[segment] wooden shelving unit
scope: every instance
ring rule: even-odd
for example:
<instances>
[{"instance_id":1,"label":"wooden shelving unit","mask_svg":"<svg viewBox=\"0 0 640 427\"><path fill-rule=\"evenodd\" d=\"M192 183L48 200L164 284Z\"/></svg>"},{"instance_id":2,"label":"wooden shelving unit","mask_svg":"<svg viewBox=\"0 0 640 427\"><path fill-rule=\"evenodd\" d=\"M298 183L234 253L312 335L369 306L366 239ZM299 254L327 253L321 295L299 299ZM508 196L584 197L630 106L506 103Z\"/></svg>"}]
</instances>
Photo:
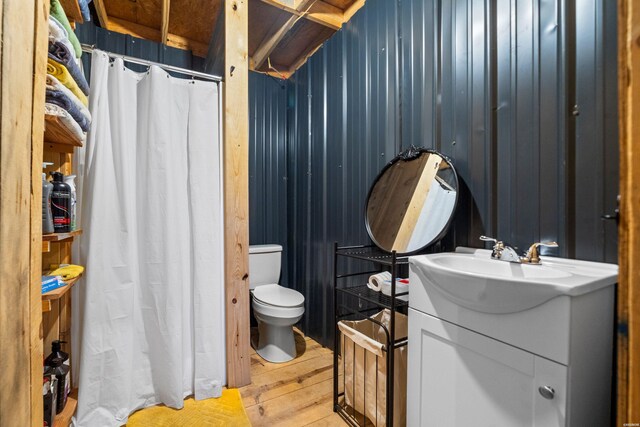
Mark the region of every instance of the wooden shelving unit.
<instances>
[{"instance_id":1,"label":"wooden shelving unit","mask_svg":"<svg viewBox=\"0 0 640 427\"><path fill-rule=\"evenodd\" d=\"M43 235L43 242L62 242L71 240L78 235L82 234L82 229L78 229L71 232L65 233L55 233L47 234Z\"/></svg>"},{"instance_id":2,"label":"wooden shelving unit","mask_svg":"<svg viewBox=\"0 0 640 427\"><path fill-rule=\"evenodd\" d=\"M52 143L64 145L68 145L74 147L81 147L83 144L83 140L79 138L68 130L68 129L62 122L58 116L45 114L45 130L44 139L45 143Z\"/></svg>"},{"instance_id":3,"label":"wooden shelving unit","mask_svg":"<svg viewBox=\"0 0 640 427\"><path fill-rule=\"evenodd\" d=\"M78 235L82 234L82 230L79 229L72 232L66 233L55 233L47 234L43 235L42 250L43 254L51 251L51 243L64 242L71 242Z\"/></svg>"},{"instance_id":4,"label":"wooden shelving unit","mask_svg":"<svg viewBox=\"0 0 640 427\"><path fill-rule=\"evenodd\" d=\"M67 399L67 402L65 406L63 411L55 417L54 422L54 427L68 427L75 412L77 405L78 389L72 390Z\"/></svg>"},{"instance_id":5,"label":"wooden shelving unit","mask_svg":"<svg viewBox=\"0 0 640 427\"><path fill-rule=\"evenodd\" d=\"M41 295L42 311L41 340L44 356L48 354L53 340L61 340L66 342L61 348L68 353L72 362L71 369L75 369L71 347L71 324L72 320L71 311L72 300L70 291L82 276L68 281L63 286ZM43 152L43 161L52 163L44 172L58 171L65 175L73 174L73 155L75 148L82 147L85 139L71 132L58 116L45 114L44 121ZM75 238L83 233L79 229L68 233L55 233L42 235L42 269L47 271L50 264L73 264L72 253L72 244ZM56 416L53 425L57 427L68 427L76 411L78 390L74 388L68 397L64 410ZM81 11L77 0L59 0L70 22L72 28L76 28L74 24L83 22ZM32 420L35 426L37 420Z\"/></svg>"},{"instance_id":6,"label":"wooden shelving unit","mask_svg":"<svg viewBox=\"0 0 640 427\"><path fill-rule=\"evenodd\" d=\"M408 268L408 257L397 257L396 252L388 253L373 246L357 246L339 247L336 241L334 245L334 314L335 318L334 343L335 347L333 369L334 376L333 385L333 402L334 410L349 426L368 426L373 424L368 418L347 404L347 393L350 392L352 396L367 396L366 381L361 384L362 395L354 379L348 391L345 379L345 357L352 357L354 377L358 376L356 369L367 370L366 361L363 367L356 368L355 355L355 344L353 356L341 355L338 349L344 348L343 336L338 323L343 320L373 321L375 327L383 327L387 331L386 338L380 341L386 350L386 371L387 377L384 386L386 392L384 398L379 397L377 393L379 382L375 386L375 414L381 414L387 425L393 425L394 404L386 403L386 411L377 406L381 399L387 402L394 402L395 349L408 345L408 340L405 334L397 336L396 325L396 313L406 314L408 307L407 292L396 293L396 280L399 276L401 267ZM388 271L391 275L391 290L389 296L373 291L365 285L361 284L368 276L381 271ZM371 316L383 309L389 310L390 322L385 327ZM339 261L346 258L367 262L355 268L349 264L341 263L343 267L339 267ZM354 283L348 284L349 279L361 278ZM339 273L344 267L348 266L345 273ZM375 362L377 368L378 360L377 356ZM368 268L362 268L368 264Z\"/></svg>"},{"instance_id":7,"label":"wooden shelving unit","mask_svg":"<svg viewBox=\"0 0 640 427\"><path fill-rule=\"evenodd\" d=\"M42 300L54 300L62 298L66 292L68 292L78 281L82 276L81 274L79 277L66 281L64 286L57 288L46 293L42 294Z\"/></svg>"}]
</instances>

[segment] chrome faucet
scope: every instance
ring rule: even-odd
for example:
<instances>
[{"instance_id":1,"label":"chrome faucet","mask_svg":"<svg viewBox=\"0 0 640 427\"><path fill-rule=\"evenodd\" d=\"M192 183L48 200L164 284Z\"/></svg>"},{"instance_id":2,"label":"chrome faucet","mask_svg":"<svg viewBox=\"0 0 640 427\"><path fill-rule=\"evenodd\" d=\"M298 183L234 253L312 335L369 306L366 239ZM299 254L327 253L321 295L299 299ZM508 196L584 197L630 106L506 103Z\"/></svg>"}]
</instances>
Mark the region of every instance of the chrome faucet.
<instances>
[{"instance_id":1,"label":"chrome faucet","mask_svg":"<svg viewBox=\"0 0 640 427\"><path fill-rule=\"evenodd\" d=\"M480 240L494 243L493 249L491 255L492 259L516 263L530 264L539 265L541 262L538 249L539 246L552 247L558 247L557 242L539 242L532 244L524 256L519 256L514 248L494 238L485 236L480 236Z\"/></svg>"}]
</instances>

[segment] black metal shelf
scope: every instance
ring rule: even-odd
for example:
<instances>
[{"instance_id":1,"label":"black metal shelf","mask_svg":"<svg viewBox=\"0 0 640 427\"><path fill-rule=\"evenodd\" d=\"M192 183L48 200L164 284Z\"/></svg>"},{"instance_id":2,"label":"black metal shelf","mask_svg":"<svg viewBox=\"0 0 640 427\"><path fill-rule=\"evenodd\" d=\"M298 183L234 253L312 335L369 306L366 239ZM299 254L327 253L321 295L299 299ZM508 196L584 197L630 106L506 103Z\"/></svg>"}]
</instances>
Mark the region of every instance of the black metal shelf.
<instances>
[{"instance_id":1,"label":"black metal shelf","mask_svg":"<svg viewBox=\"0 0 640 427\"><path fill-rule=\"evenodd\" d=\"M360 286L357 286L341 288L337 288L338 292L343 292L372 303L382 308L390 309L403 307L408 305L408 301L398 298L399 296L408 295L408 292L396 294L395 304L391 296L387 296L381 292L374 291L364 284Z\"/></svg>"},{"instance_id":2,"label":"black metal shelf","mask_svg":"<svg viewBox=\"0 0 640 427\"><path fill-rule=\"evenodd\" d=\"M408 257L398 257L396 252L388 253L374 246L349 246L339 247L335 242L334 247L334 313L335 317L334 380L334 410L351 426L364 426L373 425L365 415L357 413L355 409L346 405L345 394L345 385L343 381L343 392L339 391L339 358L338 354L340 350L338 321L349 318L366 319L378 324L386 331L386 342L382 341L383 349L386 353L386 373L387 373L385 398L387 403L385 417L386 425L392 425L393 420L394 382L394 361L395 349L408 345L408 336L396 338L395 323L396 314L399 310L405 313L409 302L397 297L406 296L408 292L396 293L396 281L403 265L405 270L408 263ZM344 279L375 274L381 271L389 271L391 275L391 293L395 298L371 289L365 284L355 283L351 280L349 285L339 285ZM373 272L369 264L369 269L339 273L338 266L340 258L347 258L374 263ZM390 325L384 326L370 316L381 309L388 309L390 313ZM360 264L347 264L347 268L355 266ZM375 266L381 268L376 271Z\"/></svg>"},{"instance_id":3,"label":"black metal shelf","mask_svg":"<svg viewBox=\"0 0 640 427\"><path fill-rule=\"evenodd\" d=\"M384 251L374 246L350 246L346 247L337 247L337 255L376 263L390 267L394 265L393 259L393 254ZM408 257L396 257L395 265L408 265Z\"/></svg>"}]
</instances>

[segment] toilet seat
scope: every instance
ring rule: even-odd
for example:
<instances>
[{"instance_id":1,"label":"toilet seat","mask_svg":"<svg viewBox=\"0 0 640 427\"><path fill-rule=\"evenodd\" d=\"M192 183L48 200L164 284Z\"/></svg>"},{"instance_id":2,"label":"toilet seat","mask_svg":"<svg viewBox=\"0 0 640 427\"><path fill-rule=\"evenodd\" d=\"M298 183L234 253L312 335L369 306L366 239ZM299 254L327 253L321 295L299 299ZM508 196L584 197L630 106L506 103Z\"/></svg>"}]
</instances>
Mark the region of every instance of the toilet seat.
<instances>
[{"instance_id":1,"label":"toilet seat","mask_svg":"<svg viewBox=\"0 0 640 427\"><path fill-rule=\"evenodd\" d=\"M304 313L304 306L302 305L295 307L284 307L267 304L260 301L254 298L252 302L252 307L256 318L263 321L268 319L269 323L273 323L278 324L283 323L290 324L289 319L299 319Z\"/></svg>"},{"instance_id":2,"label":"toilet seat","mask_svg":"<svg viewBox=\"0 0 640 427\"><path fill-rule=\"evenodd\" d=\"M297 308L303 306L304 302L304 296L296 290L284 287L277 284L271 284L258 286L253 290L254 300L264 306L269 306L283 308Z\"/></svg>"}]
</instances>

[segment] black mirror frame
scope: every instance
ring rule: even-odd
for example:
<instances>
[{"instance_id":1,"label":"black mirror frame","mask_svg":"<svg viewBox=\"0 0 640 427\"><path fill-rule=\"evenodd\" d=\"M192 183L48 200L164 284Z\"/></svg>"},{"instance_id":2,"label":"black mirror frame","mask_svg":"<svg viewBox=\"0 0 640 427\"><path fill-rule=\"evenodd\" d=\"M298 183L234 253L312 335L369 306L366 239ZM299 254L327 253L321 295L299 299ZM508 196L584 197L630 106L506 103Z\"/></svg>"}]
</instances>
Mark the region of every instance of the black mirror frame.
<instances>
[{"instance_id":1,"label":"black mirror frame","mask_svg":"<svg viewBox=\"0 0 640 427\"><path fill-rule=\"evenodd\" d=\"M435 154L439 156L449 164L453 172L456 184L456 198L453 206L453 210L447 222L441 231L434 239L423 246L411 252L395 252L399 256L408 256L416 254L439 242L446 234L453 220L459 199L460 188L458 175L455 167L451 159L447 156L433 149L429 149L413 145L401 152L383 167L370 187L365 203L364 210L364 220L367 233L376 247L387 253L393 252L382 248L374 237L367 216L368 204L373 190L380 179L389 168L399 161L410 161L415 159L424 153Z\"/></svg>"}]
</instances>

